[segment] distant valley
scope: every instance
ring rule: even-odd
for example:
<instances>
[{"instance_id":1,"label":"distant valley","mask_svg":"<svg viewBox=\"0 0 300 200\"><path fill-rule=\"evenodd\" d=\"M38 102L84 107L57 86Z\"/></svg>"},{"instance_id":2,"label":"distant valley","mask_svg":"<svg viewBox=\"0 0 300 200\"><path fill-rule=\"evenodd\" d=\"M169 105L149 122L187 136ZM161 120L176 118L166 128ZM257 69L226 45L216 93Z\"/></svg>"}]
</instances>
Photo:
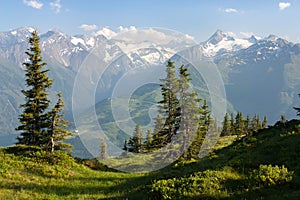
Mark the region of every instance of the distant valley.
<instances>
[{"instance_id":1,"label":"distant valley","mask_svg":"<svg viewBox=\"0 0 300 200\"><path fill-rule=\"evenodd\" d=\"M136 33L132 32L124 33L111 38L101 34L69 36L58 30L53 30L41 34L41 46L44 60L51 71L48 76L56 80L50 95L53 99L56 91L62 91L66 102L66 110L67 118L72 122L72 102L77 113L86 113L93 105L77 104L73 91L74 87L85 92L82 96L95 105L98 118L105 122L103 111L107 111L107 102L114 93L116 86L122 77L126 76L133 81L143 83L143 79L151 81L148 76L151 70L165 65L167 59L173 59L178 65L185 64L196 71L201 72L202 67L216 66L222 77L224 83L227 100L227 112L240 111L246 114L255 114L266 115L271 123L279 120L281 114L285 114L289 118L296 116L292 106L297 106L297 100L300 89L300 44L295 44L273 35L262 38L254 36L247 38L240 38L231 33L227 33L220 30L216 31L207 41L197 44L190 38L182 34L170 32L158 29L144 29L139 32L140 37L136 37ZM24 73L22 69L22 64L26 59L27 41L31 28L20 28L0 33L0 145L11 145L17 133L14 129L18 123L17 117L20 112L19 105L24 101L20 91L24 86ZM205 78L201 74L193 73L193 83L204 99L209 97L209 92L206 85ZM140 92L140 97L136 101L142 101L148 98L153 102L155 98L151 97L152 92ZM137 122L141 122L137 116L148 117L145 110L135 111L131 113ZM114 135L119 131L109 134L120 144L126 137ZM124 82L123 88L130 88L131 82ZM93 59L92 55L97 58L97 64L88 62ZM159 79L164 74L157 74L154 70L155 78ZM165 37L163 41L156 38L158 34ZM131 108L142 109L136 103ZM139 81L133 78L139 73ZM77 78L79 72L82 80Z\"/></svg>"}]
</instances>

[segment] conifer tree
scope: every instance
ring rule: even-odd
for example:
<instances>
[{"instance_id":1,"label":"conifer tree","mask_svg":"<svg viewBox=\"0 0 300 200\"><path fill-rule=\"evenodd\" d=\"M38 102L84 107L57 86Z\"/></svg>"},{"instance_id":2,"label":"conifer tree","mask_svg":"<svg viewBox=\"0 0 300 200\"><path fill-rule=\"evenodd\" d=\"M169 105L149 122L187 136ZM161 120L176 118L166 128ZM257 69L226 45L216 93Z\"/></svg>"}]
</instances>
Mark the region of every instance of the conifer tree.
<instances>
[{"instance_id":1,"label":"conifer tree","mask_svg":"<svg viewBox=\"0 0 300 200\"><path fill-rule=\"evenodd\" d=\"M50 116L47 110L49 106L50 101L48 98L48 90L52 84L52 80L48 79L47 73L50 69L45 68L46 64L43 60L41 54L39 43L40 40L36 32L37 31L33 31L29 40L29 49L25 52L29 58L29 61L24 63L25 69L26 83L27 89L22 91L25 97L25 103L20 105L23 111L19 118L20 124L22 124L15 129L21 132L19 137L17 137L17 144L31 145L43 147L49 142L45 138L48 134L47 128L49 127L49 118Z\"/></svg>"},{"instance_id":2,"label":"conifer tree","mask_svg":"<svg viewBox=\"0 0 300 200\"><path fill-rule=\"evenodd\" d=\"M257 123L258 119L257 121L257 115L255 114L252 119L251 122L251 132L257 132L258 128Z\"/></svg>"},{"instance_id":3,"label":"conifer tree","mask_svg":"<svg viewBox=\"0 0 300 200\"><path fill-rule=\"evenodd\" d=\"M181 139L183 140L182 151L186 151L190 141L192 140L193 136L195 136L197 131L197 127L199 119L199 113L200 115L199 108L200 110L199 105L200 99L197 98L198 94L196 92L192 91L190 83L191 80L190 75L187 68L186 69L183 64L179 69L178 92L178 97L181 110L181 116L180 131Z\"/></svg>"},{"instance_id":4,"label":"conifer tree","mask_svg":"<svg viewBox=\"0 0 300 200\"><path fill-rule=\"evenodd\" d=\"M149 129L148 131L147 129L146 136L146 141L145 145L147 150L149 150L151 148L153 139L153 133L151 129Z\"/></svg>"},{"instance_id":5,"label":"conifer tree","mask_svg":"<svg viewBox=\"0 0 300 200\"><path fill-rule=\"evenodd\" d=\"M258 113L256 119L256 124L257 128L255 129L259 130L262 129L262 124L260 119L260 115Z\"/></svg>"},{"instance_id":6,"label":"conifer tree","mask_svg":"<svg viewBox=\"0 0 300 200\"><path fill-rule=\"evenodd\" d=\"M235 114L231 113L230 122L230 129L231 135L235 135L236 134L235 127L235 122L234 115Z\"/></svg>"},{"instance_id":7,"label":"conifer tree","mask_svg":"<svg viewBox=\"0 0 300 200\"><path fill-rule=\"evenodd\" d=\"M104 137L101 137L100 142L100 149L101 147L100 158L99 156L100 160L104 160L108 158L107 149L107 145L105 141Z\"/></svg>"},{"instance_id":8,"label":"conifer tree","mask_svg":"<svg viewBox=\"0 0 300 200\"><path fill-rule=\"evenodd\" d=\"M71 132L66 129L69 123L68 121L62 118L64 115L64 104L63 100L62 95L61 93L58 93L58 100L56 104L50 113L49 112L50 116L49 122L50 126L48 129L48 136L46 139L49 140L44 143L49 144L51 144L49 150L50 148L52 153L56 149L63 149L65 150L70 149L73 147L69 144L65 143L62 142L68 139L68 137L73 135Z\"/></svg>"},{"instance_id":9,"label":"conifer tree","mask_svg":"<svg viewBox=\"0 0 300 200\"><path fill-rule=\"evenodd\" d=\"M176 72L175 67L173 62L169 60L167 65L166 68L166 78L162 79L161 90L163 100L159 102L160 106L160 112L165 119L165 122L163 127L157 134L154 139L154 143L156 147L161 147L166 145L171 142L173 136L176 135L178 128L179 130L181 118L180 114L181 114L180 108L179 101L176 94L177 94L178 90L178 79L176 76Z\"/></svg>"},{"instance_id":10,"label":"conifer tree","mask_svg":"<svg viewBox=\"0 0 300 200\"><path fill-rule=\"evenodd\" d=\"M200 114L197 133L194 139L188 149L185 158L186 156L186 160L190 160L191 158L196 159L198 159L202 144L209 130L210 123L211 119L210 115L210 111L208 108L206 100L204 100L202 105L199 110Z\"/></svg>"},{"instance_id":11,"label":"conifer tree","mask_svg":"<svg viewBox=\"0 0 300 200\"><path fill-rule=\"evenodd\" d=\"M143 132L141 128L140 124L137 124L134 131L133 135L134 136L130 138L127 145L127 148L129 152L137 153L141 153L142 147L142 142Z\"/></svg>"},{"instance_id":12,"label":"conifer tree","mask_svg":"<svg viewBox=\"0 0 300 200\"><path fill-rule=\"evenodd\" d=\"M222 124L223 126L222 127L221 136L226 136L230 135L230 125L228 113L226 113L224 117L223 124Z\"/></svg>"},{"instance_id":13,"label":"conifer tree","mask_svg":"<svg viewBox=\"0 0 300 200\"><path fill-rule=\"evenodd\" d=\"M244 120L243 116L241 112L238 112L236 116L235 123L234 128L235 126L235 133L238 135L243 135L244 133Z\"/></svg>"},{"instance_id":14,"label":"conifer tree","mask_svg":"<svg viewBox=\"0 0 300 200\"><path fill-rule=\"evenodd\" d=\"M164 127L165 119L161 116L163 115L158 114L155 120L154 127L153 138L151 146L152 148L161 147L161 143L163 142L163 138L161 134L160 134Z\"/></svg>"},{"instance_id":15,"label":"conifer tree","mask_svg":"<svg viewBox=\"0 0 300 200\"><path fill-rule=\"evenodd\" d=\"M251 121L250 116L248 113L247 116L244 122L244 127L246 135L246 136L250 136L248 135L252 132L251 129Z\"/></svg>"},{"instance_id":16,"label":"conifer tree","mask_svg":"<svg viewBox=\"0 0 300 200\"><path fill-rule=\"evenodd\" d=\"M262 123L262 129L263 129L267 128L268 124L267 118L265 115Z\"/></svg>"}]
</instances>

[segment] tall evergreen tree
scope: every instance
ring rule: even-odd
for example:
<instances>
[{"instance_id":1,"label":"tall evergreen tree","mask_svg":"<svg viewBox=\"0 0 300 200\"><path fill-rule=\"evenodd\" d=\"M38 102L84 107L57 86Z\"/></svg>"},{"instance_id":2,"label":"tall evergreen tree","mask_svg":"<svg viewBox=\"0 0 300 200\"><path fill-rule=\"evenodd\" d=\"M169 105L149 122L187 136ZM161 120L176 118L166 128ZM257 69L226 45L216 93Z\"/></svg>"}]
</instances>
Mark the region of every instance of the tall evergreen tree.
<instances>
[{"instance_id":1,"label":"tall evergreen tree","mask_svg":"<svg viewBox=\"0 0 300 200\"><path fill-rule=\"evenodd\" d=\"M251 121L250 116L248 113L247 116L244 122L245 130L248 136L249 131L250 133L250 129Z\"/></svg>"},{"instance_id":2,"label":"tall evergreen tree","mask_svg":"<svg viewBox=\"0 0 300 200\"><path fill-rule=\"evenodd\" d=\"M179 68L178 93L178 97L181 110L181 121L179 130L180 130L181 139L183 140L182 151L186 151L191 141L196 134L197 133L197 129L200 111L199 113L199 105L200 99L198 99L198 95L196 92L192 91L190 83L191 80L190 75L187 68L183 65Z\"/></svg>"},{"instance_id":3,"label":"tall evergreen tree","mask_svg":"<svg viewBox=\"0 0 300 200\"><path fill-rule=\"evenodd\" d=\"M257 127L257 115L256 114L252 117L251 122L251 132L256 132L258 130Z\"/></svg>"},{"instance_id":4,"label":"tall evergreen tree","mask_svg":"<svg viewBox=\"0 0 300 200\"><path fill-rule=\"evenodd\" d=\"M70 149L73 147L69 144L65 143L62 142L68 139L68 137L73 135L71 132L66 129L69 123L68 121L62 118L64 116L63 107L64 109L64 104L63 100L62 95L61 93L58 93L58 100L56 104L50 113L49 112L50 116L49 122L50 126L48 129L48 137L44 138L48 141L44 142L47 144L51 144L49 150L50 148L52 153L55 149L63 149L65 150Z\"/></svg>"},{"instance_id":5,"label":"tall evergreen tree","mask_svg":"<svg viewBox=\"0 0 300 200\"><path fill-rule=\"evenodd\" d=\"M194 159L198 159L202 144L205 138L208 133L211 120L210 111L208 108L208 106L206 100L204 100L202 105L199 110L200 114L198 125L197 133L194 139L188 149L185 157L188 160L192 158Z\"/></svg>"},{"instance_id":6,"label":"tall evergreen tree","mask_svg":"<svg viewBox=\"0 0 300 200\"><path fill-rule=\"evenodd\" d=\"M151 129L149 129L148 131L147 129L146 135L146 139L145 146L148 151L150 148L151 148L153 139L153 133Z\"/></svg>"},{"instance_id":7,"label":"tall evergreen tree","mask_svg":"<svg viewBox=\"0 0 300 200\"><path fill-rule=\"evenodd\" d=\"M19 144L40 146L44 146L48 142L45 138L48 134L47 128L49 127L49 118L50 116L47 110L49 106L50 101L48 98L48 94L47 90L51 87L53 81L48 78L47 73L50 70L45 68L46 64L43 60L41 54L39 43L40 40L36 32L37 31L33 31L29 40L30 48L25 52L28 56L30 61L23 63L25 70L26 82L27 90L21 90L25 97L25 103L20 105L22 109L23 107L23 111L19 118L20 124L22 124L15 129L21 132L20 137L17 137L18 143Z\"/></svg>"},{"instance_id":8,"label":"tall evergreen tree","mask_svg":"<svg viewBox=\"0 0 300 200\"><path fill-rule=\"evenodd\" d=\"M263 129L267 128L268 124L267 118L265 115L262 123L262 129Z\"/></svg>"},{"instance_id":9,"label":"tall evergreen tree","mask_svg":"<svg viewBox=\"0 0 300 200\"><path fill-rule=\"evenodd\" d=\"M141 153L142 149L142 142L143 132L141 128L140 124L137 124L134 131L133 135L129 140L127 146L128 151L131 152L137 153Z\"/></svg>"},{"instance_id":10,"label":"tall evergreen tree","mask_svg":"<svg viewBox=\"0 0 300 200\"><path fill-rule=\"evenodd\" d=\"M230 123L228 113L226 113L224 117L223 124L222 124L223 126L222 127L221 136L226 136L230 135Z\"/></svg>"},{"instance_id":11,"label":"tall evergreen tree","mask_svg":"<svg viewBox=\"0 0 300 200\"><path fill-rule=\"evenodd\" d=\"M163 115L158 114L155 120L154 127L153 137L151 146L152 148L161 147L161 143L163 142L163 138L161 134L160 134L164 127L165 119L161 116Z\"/></svg>"},{"instance_id":12,"label":"tall evergreen tree","mask_svg":"<svg viewBox=\"0 0 300 200\"><path fill-rule=\"evenodd\" d=\"M166 145L171 142L173 136L176 135L178 128L179 130L181 118L180 114L181 114L180 108L179 101L176 94L177 94L178 90L178 78L176 77L176 73L175 66L173 62L169 60L167 65L166 68L166 78L162 79L161 89L163 100L159 102L160 106L160 112L165 119L165 122L163 128L157 133L155 134L159 134L154 138L154 145L157 147L161 147Z\"/></svg>"},{"instance_id":13,"label":"tall evergreen tree","mask_svg":"<svg viewBox=\"0 0 300 200\"><path fill-rule=\"evenodd\" d=\"M231 135L235 135L236 134L235 127L235 120L234 115L235 114L231 113L230 122L230 129Z\"/></svg>"},{"instance_id":14,"label":"tall evergreen tree","mask_svg":"<svg viewBox=\"0 0 300 200\"><path fill-rule=\"evenodd\" d=\"M261 115L257 114L256 121L257 130L263 129L262 128L262 123L260 119L260 116Z\"/></svg>"},{"instance_id":15,"label":"tall evergreen tree","mask_svg":"<svg viewBox=\"0 0 300 200\"><path fill-rule=\"evenodd\" d=\"M235 119L235 123L234 128L235 126L235 133L238 135L243 135L244 133L244 120L243 116L241 112L238 112Z\"/></svg>"},{"instance_id":16,"label":"tall evergreen tree","mask_svg":"<svg viewBox=\"0 0 300 200\"><path fill-rule=\"evenodd\" d=\"M99 156L100 160L104 160L108 158L107 148L107 144L106 143L104 137L101 137L100 142L100 149L101 147L100 158Z\"/></svg>"}]
</instances>

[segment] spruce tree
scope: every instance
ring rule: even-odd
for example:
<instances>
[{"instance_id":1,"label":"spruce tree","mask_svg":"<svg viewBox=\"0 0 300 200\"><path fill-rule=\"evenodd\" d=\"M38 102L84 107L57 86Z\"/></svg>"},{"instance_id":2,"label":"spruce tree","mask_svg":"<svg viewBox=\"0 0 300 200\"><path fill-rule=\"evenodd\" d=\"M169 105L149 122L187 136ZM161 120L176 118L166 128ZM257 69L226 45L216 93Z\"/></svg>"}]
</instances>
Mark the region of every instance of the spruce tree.
<instances>
[{"instance_id":1,"label":"spruce tree","mask_svg":"<svg viewBox=\"0 0 300 200\"><path fill-rule=\"evenodd\" d=\"M236 134L235 127L235 120L234 115L235 114L231 113L230 122L230 131L231 135L235 135Z\"/></svg>"},{"instance_id":2,"label":"spruce tree","mask_svg":"<svg viewBox=\"0 0 300 200\"><path fill-rule=\"evenodd\" d=\"M188 160L192 159L198 159L202 144L205 138L208 133L210 125L211 120L210 111L208 108L208 106L206 100L204 100L202 105L199 110L200 114L200 116L198 120L198 126L197 133L194 139L188 149L185 157L187 161Z\"/></svg>"},{"instance_id":3,"label":"spruce tree","mask_svg":"<svg viewBox=\"0 0 300 200\"><path fill-rule=\"evenodd\" d=\"M224 117L223 124L222 124L223 126L222 127L221 136L226 136L230 135L230 125L228 113L226 113Z\"/></svg>"},{"instance_id":4,"label":"spruce tree","mask_svg":"<svg viewBox=\"0 0 300 200\"><path fill-rule=\"evenodd\" d=\"M235 133L238 135L243 135L244 133L244 120L243 116L241 112L238 112L236 116L235 123Z\"/></svg>"},{"instance_id":5,"label":"spruce tree","mask_svg":"<svg viewBox=\"0 0 300 200\"><path fill-rule=\"evenodd\" d=\"M101 136L100 142L100 146L101 150L99 159L102 160L104 160L108 158L107 149L107 145L104 138L102 137Z\"/></svg>"},{"instance_id":6,"label":"spruce tree","mask_svg":"<svg viewBox=\"0 0 300 200\"><path fill-rule=\"evenodd\" d=\"M257 123L258 119L257 121L257 115L255 114L252 119L251 122L251 132L257 132L258 128Z\"/></svg>"},{"instance_id":7,"label":"spruce tree","mask_svg":"<svg viewBox=\"0 0 300 200\"><path fill-rule=\"evenodd\" d=\"M52 153L56 149L60 150L64 149L65 150L70 149L73 147L69 144L65 143L62 142L68 139L68 137L73 135L71 132L66 129L69 123L68 121L62 118L64 115L64 104L63 100L62 95L61 93L58 93L58 100L56 104L50 113L51 118L50 116L49 122L50 126L48 129L48 137L44 138L48 141L44 142L47 144L51 144L49 150L50 148Z\"/></svg>"},{"instance_id":8,"label":"spruce tree","mask_svg":"<svg viewBox=\"0 0 300 200\"><path fill-rule=\"evenodd\" d=\"M43 60L41 54L39 43L40 40L38 36L36 31L33 31L29 40L29 44L30 46L25 53L29 56L29 61L24 63L25 69L26 83L27 89L22 91L25 97L25 103L20 105L23 111L19 118L20 124L22 124L15 129L21 132L19 137L17 137L17 144L40 146L40 147L45 146L48 141L45 139L48 135L49 119L50 116L47 110L49 106L50 101L48 98L48 90L52 84L52 80L48 79L47 73L50 69L45 68L46 64Z\"/></svg>"},{"instance_id":9,"label":"spruce tree","mask_svg":"<svg viewBox=\"0 0 300 200\"><path fill-rule=\"evenodd\" d=\"M190 83L191 80L190 75L187 68L183 65L179 68L178 93L178 97L181 110L181 116L180 131L181 139L183 140L182 151L186 151L192 138L196 135L198 123L199 115L200 114L199 109L199 105L200 99L198 99L198 95L196 92L192 91Z\"/></svg>"},{"instance_id":10,"label":"spruce tree","mask_svg":"<svg viewBox=\"0 0 300 200\"><path fill-rule=\"evenodd\" d=\"M262 123L262 129L263 129L267 128L268 124L267 118L265 115Z\"/></svg>"},{"instance_id":11,"label":"spruce tree","mask_svg":"<svg viewBox=\"0 0 300 200\"><path fill-rule=\"evenodd\" d=\"M153 133L151 129L150 129L148 130L147 131L146 135L146 139L145 146L148 151L150 148L151 148L153 139Z\"/></svg>"},{"instance_id":12,"label":"spruce tree","mask_svg":"<svg viewBox=\"0 0 300 200\"><path fill-rule=\"evenodd\" d=\"M244 127L246 136L250 136L248 135L252 132L251 129L251 121L250 116L248 113L247 116L244 122Z\"/></svg>"},{"instance_id":13,"label":"spruce tree","mask_svg":"<svg viewBox=\"0 0 300 200\"><path fill-rule=\"evenodd\" d=\"M160 111L161 115L165 118L165 122L163 127L157 134L154 139L154 145L157 147L161 147L166 145L172 141L172 137L177 134L176 133L180 126L181 117L180 116L181 113L180 108L179 101L176 94L177 94L178 90L178 79L176 76L176 72L175 67L173 62L169 60L167 65L166 68L166 78L162 79L161 90L163 100L159 102L160 106Z\"/></svg>"},{"instance_id":14,"label":"spruce tree","mask_svg":"<svg viewBox=\"0 0 300 200\"><path fill-rule=\"evenodd\" d=\"M133 135L129 140L127 144L127 150L130 152L137 153L141 153L142 149L142 142L143 132L141 128L140 124L137 124L134 131Z\"/></svg>"}]
</instances>

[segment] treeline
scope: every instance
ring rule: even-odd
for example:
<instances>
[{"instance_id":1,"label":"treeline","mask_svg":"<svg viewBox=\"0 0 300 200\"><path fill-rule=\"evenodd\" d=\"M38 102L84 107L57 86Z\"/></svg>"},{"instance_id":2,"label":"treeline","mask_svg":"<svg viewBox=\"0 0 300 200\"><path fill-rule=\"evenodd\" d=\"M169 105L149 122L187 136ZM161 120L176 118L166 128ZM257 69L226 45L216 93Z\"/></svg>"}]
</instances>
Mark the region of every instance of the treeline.
<instances>
[{"instance_id":1,"label":"treeline","mask_svg":"<svg viewBox=\"0 0 300 200\"><path fill-rule=\"evenodd\" d=\"M154 151L167 145L167 144L171 144L175 137L183 142L178 145L181 145L182 157L188 160L193 158L197 160L204 139L208 134L213 135L229 136L231 135L244 136L256 132L261 129L267 128L268 124L266 116L265 115L261 121L260 115L256 114L252 118L248 114L245 118L241 112L237 112L236 115L226 113L221 127L218 127L216 120L212 118L206 100L201 99L197 93L192 90L190 82L191 80L190 75L187 68L182 65L178 68L178 76L173 62L169 61L166 67L166 78L161 79L161 92L163 99L158 102L159 106L159 113L155 120L154 129L147 130L145 135L139 123L136 126L132 136L129 140L125 140L123 149L125 152L142 153Z\"/></svg>"},{"instance_id":2,"label":"treeline","mask_svg":"<svg viewBox=\"0 0 300 200\"><path fill-rule=\"evenodd\" d=\"M206 100L201 99L195 91L191 87L190 81L191 81L190 75L187 68L182 64L177 70L173 61L168 61L166 68L166 77L161 80L161 88L162 100L158 102L159 106L159 113L156 118L154 128L153 130L147 130L146 135L146 140L143 140L144 134L139 124L136 125L133 135L130 139L125 141L123 149L125 152L141 153L154 151L167 145L181 145L180 150L183 154L184 159L198 158L202 142L212 126L216 127L216 121L212 119Z\"/></svg>"},{"instance_id":3,"label":"treeline","mask_svg":"<svg viewBox=\"0 0 300 200\"><path fill-rule=\"evenodd\" d=\"M240 111L236 113L235 117L233 113L230 114L230 118L228 112L224 117L224 121L223 119L221 135L222 136L236 135L240 136L244 135L248 135L251 133L256 132L261 129L267 128L268 124L267 118L265 115L262 121L260 118L260 115L256 114L251 118L248 114L245 119L243 115Z\"/></svg>"}]
</instances>

